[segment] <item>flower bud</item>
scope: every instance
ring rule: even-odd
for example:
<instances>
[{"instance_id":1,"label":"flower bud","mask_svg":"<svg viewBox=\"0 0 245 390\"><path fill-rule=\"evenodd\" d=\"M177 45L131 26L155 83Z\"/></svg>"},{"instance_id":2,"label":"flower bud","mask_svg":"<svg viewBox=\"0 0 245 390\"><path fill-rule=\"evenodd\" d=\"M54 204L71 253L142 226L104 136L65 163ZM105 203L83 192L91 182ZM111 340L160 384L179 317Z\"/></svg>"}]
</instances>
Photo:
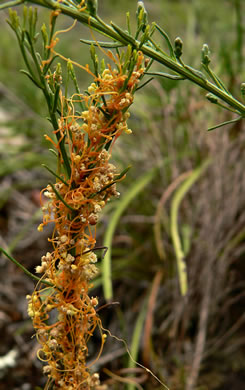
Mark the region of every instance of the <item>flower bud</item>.
<instances>
[{"instance_id":1,"label":"flower bud","mask_svg":"<svg viewBox=\"0 0 245 390\"><path fill-rule=\"evenodd\" d=\"M207 44L204 44L202 48L202 62L203 64L208 66L211 61L209 56L210 54L209 48Z\"/></svg>"},{"instance_id":2,"label":"flower bud","mask_svg":"<svg viewBox=\"0 0 245 390\"><path fill-rule=\"evenodd\" d=\"M180 37L177 37L174 42L175 46L174 52L176 56L177 59L181 57L182 53L182 49L183 43Z\"/></svg>"},{"instance_id":3,"label":"flower bud","mask_svg":"<svg viewBox=\"0 0 245 390\"><path fill-rule=\"evenodd\" d=\"M44 22L41 28L41 32L44 44L45 48L48 43L48 37L47 28L45 23Z\"/></svg>"},{"instance_id":4,"label":"flower bud","mask_svg":"<svg viewBox=\"0 0 245 390\"><path fill-rule=\"evenodd\" d=\"M90 15L92 16L96 16L97 14L97 6L98 8L97 0L87 0L86 8Z\"/></svg>"},{"instance_id":5,"label":"flower bud","mask_svg":"<svg viewBox=\"0 0 245 390\"><path fill-rule=\"evenodd\" d=\"M212 93L208 93L207 95L206 93L206 97L211 103L216 104L218 103L218 98L214 95Z\"/></svg>"},{"instance_id":6,"label":"flower bud","mask_svg":"<svg viewBox=\"0 0 245 390\"><path fill-rule=\"evenodd\" d=\"M143 30L143 33L146 25L147 25L148 21L148 15L144 5L143 1L138 1L138 4L136 14L138 27L143 24L145 26L141 29Z\"/></svg>"},{"instance_id":7,"label":"flower bud","mask_svg":"<svg viewBox=\"0 0 245 390\"><path fill-rule=\"evenodd\" d=\"M242 83L241 86L241 93L244 98L245 96L245 83Z\"/></svg>"}]
</instances>

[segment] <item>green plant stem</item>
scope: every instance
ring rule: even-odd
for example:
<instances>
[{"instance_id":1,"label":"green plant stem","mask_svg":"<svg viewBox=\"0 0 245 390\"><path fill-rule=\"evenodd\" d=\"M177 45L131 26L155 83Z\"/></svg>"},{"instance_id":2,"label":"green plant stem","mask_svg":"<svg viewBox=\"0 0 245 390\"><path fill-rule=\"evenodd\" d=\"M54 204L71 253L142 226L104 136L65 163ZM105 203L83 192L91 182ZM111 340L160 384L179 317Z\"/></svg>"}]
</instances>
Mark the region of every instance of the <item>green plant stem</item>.
<instances>
[{"instance_id":1,"label":"green plant stem","mask_svg":"<svg viewBox=\"0 0 245 390\"><path fill-rule=\"evenodd\" d=\"M116 32L111 26L107 24L99 18L91 17L87 12L80 12L75 8L50 0L27 0L27 2L55 10L59 9L64 14L72 18L77 20L83 24L85 24L104 35L125 45L131 45L134 49L142 51L145 55L158 62L180 75L198 85L203 89L214 94L232 107L238 110L242 116L245 116L245 105L227 93L211 82L200 77L196 74L192 72L185 66L178 62L173 60L170 56L163 54L144 44L140 48L140 42L136 40L126 32L118 27Z\"/></svg>"},{"instance_id":2,"label":"green plant stem","mask_svg":"<svg viewBox=\"0 0 245 390\"><path fill-rule=\"evenodd\" d=\"M56 132L56 137L58 141L59 143L60 141L60 149L64 163L66 171L68 178L71 176L71 169L70 164L66 151L64 143L65 139L64 137L61 141L61 136L58 130L57 132L56 130L59 128L58 123L56 116L57 115L53 112L52 111L49 98L47 96L47 92L44 90L43 89L49 110L51 123L52 123L53 127Z\"/></svg>"},{"instance_id":3,"label":"green plant stem","mask_svg":"<svg viewBox=\"0 0 245 390\"><path fill-rule=\"evenodd\" d=\"M47 286L54 287L51 283L36 276L29 271L21 264L15 259L7 253L4 249L0 247L0 251L10 260L23 271L26 275L30 277L34 280L47 285Z\"/></svg>"},{"instance_id":4,"label":"green plant stem","mask_svg":"<svg viewBox=\"0 0 245 390\"><path fill-rule=\"evenodd\" d=\"M25 0L16 0L14 1L10 1L1 5L0 6L0 10L3 9L4 9L16 6L21 4L24 3Z\"/></svg>"}]
</instances>

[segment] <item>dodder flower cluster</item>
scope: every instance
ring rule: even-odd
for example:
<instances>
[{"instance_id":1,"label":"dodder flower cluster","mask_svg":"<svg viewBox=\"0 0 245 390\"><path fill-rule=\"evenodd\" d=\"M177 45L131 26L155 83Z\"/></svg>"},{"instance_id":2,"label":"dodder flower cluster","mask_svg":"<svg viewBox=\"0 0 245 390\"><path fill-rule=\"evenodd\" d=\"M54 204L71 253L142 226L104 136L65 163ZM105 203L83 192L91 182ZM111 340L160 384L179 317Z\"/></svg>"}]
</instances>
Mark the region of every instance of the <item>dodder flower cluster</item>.
<instances>
[{"instance_id":1,"label":"dodder flower cluster","mask_svg":"<svg viewBox=\"0 0 245 390\"><path fill-rule=\"evenodd\" d=\"M98 256L92 251L96 242L96 226L101 210L112 196L119 196L116 187L116 181L121 175L117 174L115 166L109 162L111 149L116 138L124 132L130 133L126 121L129 115L127 111L133 100L133 94L144 70L142 53L138 54L133 70L125 70L117 59L117 69L113 70L109 65L94 81L89 87L86 95L77 94L68 100L60 93L61 111L58 129L53 133L58 133L58 142L54 144L59 156L59 164L56 183L48 185L42 192L49 201L43 204L43 223L39 226L39 230L49 223L54 222L54 230L51 240L54 250L42 257L40 266L35 269L39 273L43 273L43 278L54 286L36 289L32 296L28 296L28 312L32 320L41 348L38 353L39 358L47 363L44 367L44 371L49 377L46 388L52 383L53 389L104 389L100 384L98 374L91 375L86 364L88 352L88 342L96 327L100 328L101 338L100 356L105 339L95 307L99 304L97 299L88 295L90 281L97 273L96 261ZM67 176L65 162L62 158L61 145L63 141L70 166L70 175ZM79 102L85 109L79 114L75 111L75 107Z\"/></svg>"}]
</instances>

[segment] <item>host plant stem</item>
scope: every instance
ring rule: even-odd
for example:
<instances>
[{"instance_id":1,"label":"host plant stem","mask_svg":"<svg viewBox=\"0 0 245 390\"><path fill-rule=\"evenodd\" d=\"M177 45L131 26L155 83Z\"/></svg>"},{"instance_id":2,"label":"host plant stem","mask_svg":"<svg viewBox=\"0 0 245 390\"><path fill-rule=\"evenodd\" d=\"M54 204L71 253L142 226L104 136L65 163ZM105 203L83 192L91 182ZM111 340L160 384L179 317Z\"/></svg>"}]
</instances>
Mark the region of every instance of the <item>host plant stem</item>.
<instances>
[{"instance_id":1,"label":"host plant stem","mask_svg":"<svg viewBox=\"0 0 245 390\"><path fill-rule=\"evenodd\" d=\"M53 10L59 9L63 13L78 21L91 27L102 34L125 45L131 45L134 49L142 51L147 56L153 59L180 75L198 85L203 89L213 94L227 104L237 110L237 113L241 115L241 117L245 117L245 105L209 81L196 75L188 70L185 66L175 61L170 57L159 52L144 44L142 45L125 31L123 31L123 37L110 26L97 17L93 17L84 12L80 12L74 8L65 5L51 0L27 0L27 2L39 5ZM16 0L4 4L0 9L20 4L24 2L24 0Z\"/></svg>"}]
</instances>

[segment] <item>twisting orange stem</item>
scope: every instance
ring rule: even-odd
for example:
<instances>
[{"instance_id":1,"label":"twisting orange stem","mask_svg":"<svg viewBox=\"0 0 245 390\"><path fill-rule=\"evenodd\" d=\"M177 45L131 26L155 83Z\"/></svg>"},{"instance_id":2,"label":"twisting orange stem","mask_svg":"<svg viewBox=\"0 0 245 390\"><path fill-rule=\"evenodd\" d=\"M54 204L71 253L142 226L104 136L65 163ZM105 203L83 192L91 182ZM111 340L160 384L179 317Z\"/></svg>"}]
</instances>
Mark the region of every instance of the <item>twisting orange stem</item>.
<instances>
[{"instance_id":1,"label":"twisting orange stem","mask_svg":"<svg viewBox=\"0 0 245 390\"><path fill-rule=\"evenodd\" d=\"M140 53L135 68L130 77L121 72L123 68L118 57L112 60L118 64L117 70L109 67L96 77L87 67L79 66L93 76L94 81L88 88L89 95L75 94L67 100L60 92L60 112L59 127L53 133L59 133L59 141L55 142L47 135L46 139L60 152L60 140L64 140L71 169L70 177L65 177L65 183L58 179L64 175L64 162L60 160L60 171L55 183L46 187L41 193L41 202L44 215L40 230L49 223L55 223L52 237L48 240L52 243L53 251L42 257L41 264L35 271L42 274L55 287L50 289L38 287L28 298L29 304L28 310L36 330L37 338L41 346L39 357L48 364L43 368L49 379L45 387L47 390L52 382L53 389L80 389L95 390L99 383L98 374L91 375L86 362L88 351L88 342L98 326L101 336L101 343L96 361L102 353L105 337L103 333L101 322L95 309L99 300L88 295L91 280L98 272L96 265L97 257L93 251L96 241L96 225L101 211L112 196L119 196L116 187L117 176L116 167L109 162L114 141L124 132L130 133L126 123L128 117L127 110L133 101L133 93L144 70L142 65L143 57ZM76 113L76 104L78 100L83 103L85 110L80 113ZM54 48L57 38L50 45L51 51L55 53ZM48 198L48 204L43 204L42 195ZM122 87L128 77L128 84L122 92ZM55 36L63 31L58 31Z\"/></svg>"}]
</instances>

